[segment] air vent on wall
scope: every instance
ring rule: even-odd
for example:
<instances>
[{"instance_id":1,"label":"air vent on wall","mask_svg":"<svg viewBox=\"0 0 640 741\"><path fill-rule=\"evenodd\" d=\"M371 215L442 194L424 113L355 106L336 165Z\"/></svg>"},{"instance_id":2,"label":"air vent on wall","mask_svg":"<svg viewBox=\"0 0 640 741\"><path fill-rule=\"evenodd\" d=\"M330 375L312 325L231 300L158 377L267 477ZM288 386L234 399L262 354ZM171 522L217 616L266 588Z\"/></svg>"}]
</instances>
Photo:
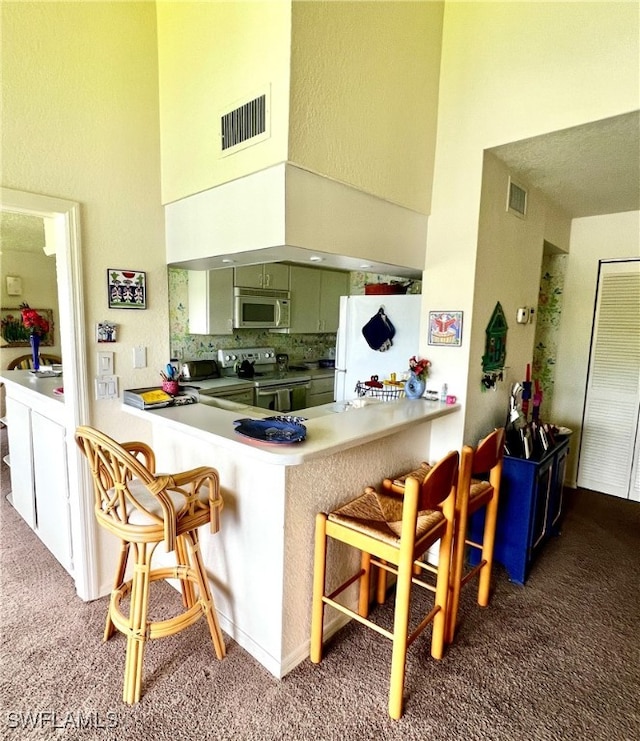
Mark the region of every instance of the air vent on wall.
<instances>
[{"instance_id":1,"label":"air vent on wall","mask_svg":"<svg viewBox=\"0 0 640 741\"><path fill-rule=\"evenodd\" d=\"M226 156L262 141L270 136L270 97L268 89L236 105L231 109L227 109L220 115L220 156Z\"/></svg>"},{"instance_id":2,"label":"air vent on wall","mask_svg":"<svg viewBox=\"0 0 640 741\"><path fill-rule=\"evenodd\" d=\"M508 211L522 218L526 217L527 201L527 191L513 181L510 176L509 181L507 204L507 211Z\"/></svg>"}]
</instances>

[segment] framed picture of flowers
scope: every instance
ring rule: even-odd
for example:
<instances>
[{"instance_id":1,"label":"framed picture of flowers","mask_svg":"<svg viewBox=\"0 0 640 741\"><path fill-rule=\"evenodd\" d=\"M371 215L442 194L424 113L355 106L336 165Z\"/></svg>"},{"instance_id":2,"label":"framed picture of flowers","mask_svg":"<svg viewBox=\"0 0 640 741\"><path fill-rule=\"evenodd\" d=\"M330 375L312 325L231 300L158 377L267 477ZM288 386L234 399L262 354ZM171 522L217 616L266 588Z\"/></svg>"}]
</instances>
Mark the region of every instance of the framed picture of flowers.
<instances>
[{"instance_id":1,"label":"framed picture of flowers","mask_svg":"<svg viewBox=\"0 0 640 741\"><path fill-rule=\"evenodd\" d=\"M22 316L20 308L2 308L0 311L0 333L7 347L29 347L31 342L29 338L31 330L23 322ZM39 308L34 310L48 325L47 331L40 333L40 345L45 346L54 346L54 334L53 309L41 309Z\"/></svg>"},{"instance_id":2,"label":"framed picture of flowers","mask_svg":"<svg viewBox=\"0 0 640 741\"><path fill-rule=\"evenodd\" d=\"M109 308L122 309L146 309L146 273L141 271L117 269L107 269L108 287L108 304Z\"/></svg>"}]
</instances>

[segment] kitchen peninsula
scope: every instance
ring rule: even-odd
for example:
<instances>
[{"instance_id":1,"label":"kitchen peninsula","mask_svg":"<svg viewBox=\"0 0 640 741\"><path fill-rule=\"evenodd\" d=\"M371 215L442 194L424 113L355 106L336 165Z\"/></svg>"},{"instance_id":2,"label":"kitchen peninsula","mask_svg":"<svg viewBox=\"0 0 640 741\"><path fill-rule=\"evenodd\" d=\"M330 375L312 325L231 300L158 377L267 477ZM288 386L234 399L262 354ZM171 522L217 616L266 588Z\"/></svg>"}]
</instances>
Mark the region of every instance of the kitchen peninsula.
<instances>
[{"instance_id":1,"label":"kitchen peninsula","mask_svg":"<svg viewBox=\"0 0 640 741\"><path fill-rule=\"evenodd\" d=\"M333 508L359 494L367 484L377 486L384 477L429 458L432 426L436 432L439 419L458 411L460 406L428 401L402 399L394 402L366 404L358 409L341 403L326 404L297 412L306 419L307 436L303 442L291 444L265 444L240 436L235 432L234 421L241 418L265 418L273 412L230 402L228 410L201 403L146 411L127 405L123 409L152 423L153 447L163 470L177 471L208 464L219 470L224 505L221 530L214 538L203 528L201 546L223 630L275 676L281 678L309 655L315 515ZM334 560L329 579L355 570L355 562ZM338 629L347 619L339 614L324 626L328 634ZM156 557L171 560L171 554L157 553Z\"/></svg>"}]
</instances>

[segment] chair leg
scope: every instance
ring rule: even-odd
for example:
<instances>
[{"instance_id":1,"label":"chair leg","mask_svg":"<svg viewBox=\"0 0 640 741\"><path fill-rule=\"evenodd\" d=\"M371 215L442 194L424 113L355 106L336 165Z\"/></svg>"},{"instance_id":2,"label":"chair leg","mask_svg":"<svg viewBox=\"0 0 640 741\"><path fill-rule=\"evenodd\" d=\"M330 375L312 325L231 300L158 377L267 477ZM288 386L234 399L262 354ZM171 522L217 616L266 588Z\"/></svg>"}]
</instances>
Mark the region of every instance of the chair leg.
<instances>
[{"instance_id":1,"label":"chair leg","mask_svg":"<svg viewBox=\"0 0 640 741\"><path fill-rule=\"evenodd\" d=\"M387 573L385 569L379 568L377 570L376 593L376 600L377 604L382 605L386 601L387 579Z\"/></svg>"},{"instance_id":2,"label":"chair leg","mask_svg":"<svg viewBox=\"0 0 640 741\"><path fill-rule=\"evenodd\" d=\"M360 578L358 610L358 614L362 617L368 617L370 604L371 564L371 554L361 551L361 570L362 574Z\"/></svg>"},{"instance_id":3,"label":"chair leg","mask_svg":"<svg viewBox=\"0 0 640 741\"><path fill-rule=\"evenodd\" d=\"M466 522L460 521L457 517L455 526L454 524L453 547L453 553L451 561L450 584L448 599L445 637L445 641L448 645L453 642L455 636L461 587L461 582L463 575L465 550L466 528Z\"/></svg>"},{"instance_id":4,"label":"chair leg","mask_svg":"<svg viewBox=\"0 0 640 741\"><path fill-rule=\"evenodd\" d=\"M209 584L200 549L198 533L194 530L184 536L191 548L191 555L190 564L195 574L199 593L199 599L208 624L216 655L219 660L223 659L226 654L225 644L219 624L217 612ZM194 586L190 585L192 591Z\"/></svg>"},{"instance_id":5,"label":"chair leg","mask_svg":"<svg viewBox=\"0 0 640 741\"><path fill-rule=\"evenodd\" d=\"M136 556L132 581L129 622L127 633L127 641L123 698L124 702L130 704L136 703L140 700L143 659L145 644L147 637L147 621L151 557L152 549L143 544L133 544Z\"/></svg>"},{"instance_id":6,"label":"chair leg","mask_svg":"<svg viewBox=\"0 0 640 741\"><path fill-rule=\"evenodd\" d=\"M398 719L402 716L403 704L403 694L406 664L410 602L411 594L411 579L413 567L411 560L406 560L398 565L394 618L392 657L388 713L392 719Z\"/></svg>"},{"instance_id":7,"label":"chair leg","mask_svg":"<svg viewBox=\"0 0 640 741\"><path fill-rule=\"evenodd\" d=\"M325 604L323 600L325 590L327 545L326 540L326 529L327 515L319 512L316 517L314 560L312 619L310 649L310 658L313 663L320 663L322 655L324 608Z\"/></svg>"},{"instance_id":8,"label":"chair leg","mask_svg":"<svg viewBox=\"0 0 640 741\"><path fill-rule=\"evenodd\" d=\"M186 609L192 607L195 603L195 594L193 584L189 579L180 579L183 605ZM184 535L180 535L176 541L176 556L179 565L189 566L190 563L188 550Z\"/></svg>"},{"instance_id":9,"label":"chair leg","mask_svg":"<svg viewBox=\"0 0 640 741\"><path fill-rule=\"evenodd\" d=\"M483 607L488 606L490 596L491 578L495 537L497 523L498 509L498 501L495 493L491 500L487 503L485 515L485 520L481 558L485 562L479 573L478 598L478 604Z\"/></svg>"},{"instance_id":10,"label":"chair leg","mask_svg":"<svg viewBox=\"0 0 640 741\"><path fill-rule=\"evenodd\" d=\"M433 618L431 653L432 657L439 660L444 655L445 634L448 623L448 603L450 584L450 576L451 554L453 535L453 525L449 525L443 534L440 543L438 562L438 571L435 596L435 604L441 607Z\"/></svg>"},{"instance_id":11,"label":"chair leg","mask_svg":"<svg viewBox=\"0 0 640 741\"><path fill-rule=\"evenodd\" d=\"M121 546L118 563L114 580L114 591L120 587L124 581L130 545L127 541L121 541ZM106 622L103 638L105 642L109 640L115 632L116 629L111 617L111 609L108 608Z\"/></svg>"}]
</instances>

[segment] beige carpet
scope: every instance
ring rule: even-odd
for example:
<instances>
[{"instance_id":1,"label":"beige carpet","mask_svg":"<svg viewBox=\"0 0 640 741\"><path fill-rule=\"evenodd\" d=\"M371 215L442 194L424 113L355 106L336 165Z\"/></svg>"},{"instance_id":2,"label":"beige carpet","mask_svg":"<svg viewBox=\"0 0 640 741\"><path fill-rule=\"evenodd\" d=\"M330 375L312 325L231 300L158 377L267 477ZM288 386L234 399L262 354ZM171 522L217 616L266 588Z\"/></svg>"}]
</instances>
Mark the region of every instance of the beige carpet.
<instances>
[{"instance_id":1,"label":"beige carpet","mask_svg":"<svg viewBox=\"0 0 640 741\"><path fill-rule=\"evenodd\" d=\"M132 708L121 703L125 640L119 635L104 645L101 640L107 600L87 604L76 598L73 583L5 499L9 483L6 468L2 466L0 626L2 649L0 732L5 739L195 739L264 740L457 739L550 739L620 741L640 738L640 573L640 505L581 490L572 498L562 535L546 545L524 589L509 582L502 567L496 569L493 602L485 611L474 606L467 588L462 607L463 623L457 640L440 663L429 658L429 630L410 649L405 694L405 714L400 721L391 721L386 714L390 643L360 625L348 625L332 640L319 666L306 661L279 682L227 637L228 658L216 661L203 621L182 634L151 643L146 653L142 701ZM156 593L159 605L176 600L177 593L161 583ZM3 455L7 431L2 429Z\"/></svg>"}]
</instances>

